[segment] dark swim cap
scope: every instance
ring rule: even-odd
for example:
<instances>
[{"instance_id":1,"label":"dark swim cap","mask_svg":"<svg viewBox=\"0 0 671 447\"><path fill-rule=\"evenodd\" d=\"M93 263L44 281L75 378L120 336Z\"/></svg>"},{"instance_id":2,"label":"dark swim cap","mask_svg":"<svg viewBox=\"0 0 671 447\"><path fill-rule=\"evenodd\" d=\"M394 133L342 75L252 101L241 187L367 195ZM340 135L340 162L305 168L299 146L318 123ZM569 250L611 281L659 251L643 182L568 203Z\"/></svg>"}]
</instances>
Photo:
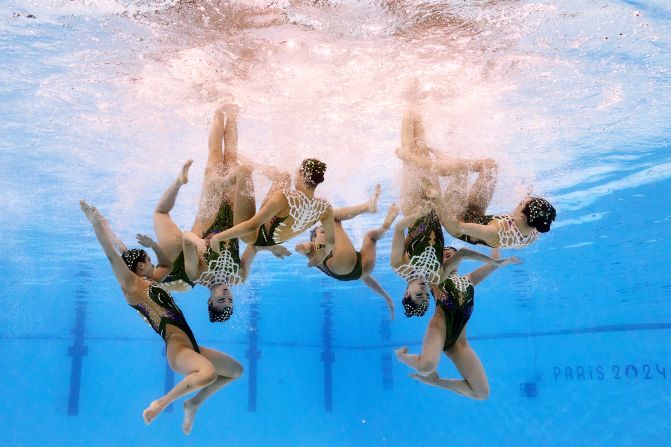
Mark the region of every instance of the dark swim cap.
<instances>
[{"instance_id":1,"label":"dark swim cap","mask_svg":"<svg viewBox=\"0 0 671 447\"><path fill-rule=\"evenodd\" d=\"M550 202L542 198L537 197L533 197L528 203L522 211L527 217L527 224L542 233L549 232L551 224L556 219L556 210L550 203Z\"/></svg>"},{"instance_id":2,"label":"dark swim cap","mask_svg":"<svg viewBox=\"0 0 671 447\"><path fill-rule=\"evenodd\" d=\"M233 313L233 308L227 306L220 310L214 307L210 304L208 304L208 308L209 318L210 322L225 322L230 319Z\"/></svg>"},{"instance_id":3,"label":"dark swim cap","mask_svg":"<svg viewBox=\"0 0 671 447\"><path fill-rule=\"evenodd\" d=\"M326 164L316 159L305 159L301 164L300 171L305 181L308 186L313 188L324 181L324 174L327 168Z\"/></svg>"},{"instance_id":4,"label":"dark swim cap","mask_svg":"<svg viewBox=\"0 0 671 447\"><path fill-rule=\"evenodd\" d=\"M141 249L130 249L122 253L122 258L125 263L130 270L135 274L139 262L144 262L148 254L145 250Z\"/></svg>"},{"instance_id":5,"label":"dark swim cap","mask_svg":"<svg viewBox=\"0 0 671 447\"><path fill-rule=\"evenodd\" d=\"M428 309L429 305L428 300L417 304L413 301L407 292L402 301L403 306L406 317L416 316L420 317L424 315Z\"/></svg>"}]
</instances>

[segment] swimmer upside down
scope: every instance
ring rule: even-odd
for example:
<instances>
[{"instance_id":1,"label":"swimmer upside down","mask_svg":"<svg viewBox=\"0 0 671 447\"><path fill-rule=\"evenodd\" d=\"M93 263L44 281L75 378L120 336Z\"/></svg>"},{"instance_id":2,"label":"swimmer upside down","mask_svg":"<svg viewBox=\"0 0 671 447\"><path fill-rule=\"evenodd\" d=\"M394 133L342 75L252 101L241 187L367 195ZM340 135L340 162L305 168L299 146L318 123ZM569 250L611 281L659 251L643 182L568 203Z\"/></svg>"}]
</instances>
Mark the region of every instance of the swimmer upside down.
<instances>
[{"instance_id":1,"label":"swimmer upside down","mask_svg":"<svg viewBox=\"0 0 671 447\"><path fill-rule=\"evenodd\" d=\"M433 202L442 224L449 234L468 243L484 245L494 248L523 248L538 240L540 233L547 233L556 217L556 210L547 200L539 197L527 197L509 214L487 215L486 211L493 196L498 174L498 166L494 159L473 160L449 158L426 145L423 122L417 106L412 104L404 115L401 128L401 145L396 151L397 156L404 162L405 188L404 196L417 196L417 191L409 191L412 187L424 189L425 197ZM441 195L438 177L445 177L448 183ZM478 177L469 189L468 173L476 173ZM438 159L432 160L431 153Z\"/></svg>"},{"instance_id":2,"label":"swimmer upside down","mask_svg":"<svg viewBox=\"0 0 671 447\"><path fill-rule=\"evenodd\" d=\"M466 336L466 326L474 308L474 291L476 286L499 267L520 262L516 257L499 260L499 249L492 249L492 258L481 254L476 258L488 264L464 276L457 275L457 267L461 261L470 257L467 250L447 247L443 250L444 266L444 274L440 283L431 286L431 291L436 303L435 311L430 321L424 337L421 353L417 355L408 353L408 347L399 348L395 351L398 360L416 370L410 377L427 384L447 389L458 394L474 399L483 400L489 398L489 386L483 366L478 357L468 343ZM441 351L450 358L464 379L444 379L439 377L436 371L440 358ZM428 306L420 313L418 302L413 301L411 305L406 305L406 314L422 316Z\"/></svg>"},{"instance_id":3,"label":"swimmer upside down","mask_svg":"<svg viewBox=\"0 0 671 447\"><path fill-rule=\"evenodd\" d=\"M164 193L154 211L154 228L160 246L173 265L172 272L161 281L168 283L180 282L190 285L201 284L209 289L208 309L210 322L226 322L233 313L233 294L231 288L246 281L254 258L259 251L268 250L281 259L291 253L283 246L264 247L249 245L240 257L238 238L233 238L219 244L218 250L211 249L210 241L215 235L251 218L256 208L251 166L239 163L237 129L238 107L228 103L215 111L208 142L208 157L205 169L198 212L190 231L182 232L170 215L181 187L188 183L188 173L193 160L185 162L177 178Z\"/></svg>"},{"instance_id":4,"label":"swimmer upside down","mask_svg":"<svg viewBox=\"0 0 671 447\"><path fill-rule=\"evenodd\" d=\"M347 281L360 280L385 300L389 309L391 319L394 319L394 304L392 299L371 274L375 266L377 241L386 233L399 213L399 208L395 205L391 206L385 219L380 227L369 231L365 234L363 244L358 252L354 247L352 242L343 227L342 222L353 218L364 213L377 213L377 204L381 191L380 185L377 185L372 199L362 204L344 208L334 209L333 214L335 226L335 244L333 249L321 263L315 266L325 274L339 281ZM295 249L309 258L313 257L317 251L326 245L326 235L323 226L318 226L311 231L310 242L300 243L296 245Z\"/></svg>"}]
</instances>

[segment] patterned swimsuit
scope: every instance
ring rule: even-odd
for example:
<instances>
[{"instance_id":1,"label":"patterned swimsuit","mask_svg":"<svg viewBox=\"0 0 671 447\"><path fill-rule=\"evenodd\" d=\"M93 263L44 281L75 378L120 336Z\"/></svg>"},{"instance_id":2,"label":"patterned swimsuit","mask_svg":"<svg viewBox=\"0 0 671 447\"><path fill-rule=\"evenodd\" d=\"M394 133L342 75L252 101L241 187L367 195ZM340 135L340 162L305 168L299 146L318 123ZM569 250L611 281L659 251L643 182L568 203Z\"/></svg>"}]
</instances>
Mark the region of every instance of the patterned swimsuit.
<instances>
[{"instance_id":1,"label":"patterned swimsuit","mask_svg":"<svg viewBox=\"0 0 671 447\"><path fill-rule=\"evenodd\" d=\"M442 309L444 315L446 326L446 336L443 351L449 350L455 344L467 323L472 313L474 306L474 288L472 283L467 276L460 276L455 273L451 273L440 285L432 287L432 292L436 301L436 305Z\"/></svg>"},{"instance_id":2,"label":"patterned swimsuit","mask_svg":"<svg viewBox=\"0 0 671 447\"><path fill-rule=\"evenodd\" d=\"M399 266L394 269L398 275L409 281L420 278L424 279L430 284L438 284L440 280L440 270L442 263L442 254L444 243L443 235L440 223L436 213L433 209L429 214L418 219L415 223L408 231L405 244L405 251L409 259L409 263Z\"/></svg>"}]
</instances>

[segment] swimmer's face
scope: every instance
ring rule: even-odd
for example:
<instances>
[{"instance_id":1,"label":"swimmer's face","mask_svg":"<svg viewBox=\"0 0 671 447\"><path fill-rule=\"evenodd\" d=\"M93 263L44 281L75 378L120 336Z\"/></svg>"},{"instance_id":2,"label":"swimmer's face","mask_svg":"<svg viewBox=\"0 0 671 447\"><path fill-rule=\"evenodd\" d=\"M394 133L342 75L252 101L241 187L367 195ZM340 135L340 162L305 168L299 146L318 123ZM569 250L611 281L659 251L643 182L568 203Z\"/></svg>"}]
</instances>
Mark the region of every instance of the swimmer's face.
<instances>
[{"instance_id":1,"label":"swimmer's face","mask_svg":"<svg viewBox=\"0 0 671 447\"><path fill-rule=\"evenodd\" d=\"M429 295L430 291L429 286L425 279L421 279L416 279L409 282L408 285L407 291L411 299L415 305L419 305L423 302L429 302Z\"/></svg>"},{"instance_id":2,"label":"swimmer's face","mask_svg":"<svg viewBox=\"0 0 671 447\"><path fill-rule=\"evenodd\" d=\"M315 236L311 237L311 241L317 244L326 244L326 236L324 228L321 225L314 230L314 235Z\"/></svg>"},{"instance_id":3,"label":"swimmer's face","mask_svg":"<svg viewBox=\"0 0 671 447\"><path fill-rule=\"evenodd\" d=\"M443 264L451 258L457 251L455 248L451 247L445 247L443 250Z\"/></svg>"},{"instance_id":4,"label":"swimmer's face","mask_svg":"<svg viewBox=\"0 0 671 447\"><path fill-rule=\"evenodd\" d=\"M136 274L140 276L146 277L150 277L154 275L155 266L152 264L150 256L146 254L144 261L138 262L136 270Z\"/></svg>"},{"instance_id":5,"label":"swimmer's face","mask_svg":"<svg viewBox=\"0 0 671 447\"><path fill-rule=\"evenodd\" d=\"M221 312L224 308L228 307L233 308L233 296L229 286L225 285L216 285L210 289L210 296L208 300L208 306L213 307L216 311Z\"/></svg>"}]
</instances>

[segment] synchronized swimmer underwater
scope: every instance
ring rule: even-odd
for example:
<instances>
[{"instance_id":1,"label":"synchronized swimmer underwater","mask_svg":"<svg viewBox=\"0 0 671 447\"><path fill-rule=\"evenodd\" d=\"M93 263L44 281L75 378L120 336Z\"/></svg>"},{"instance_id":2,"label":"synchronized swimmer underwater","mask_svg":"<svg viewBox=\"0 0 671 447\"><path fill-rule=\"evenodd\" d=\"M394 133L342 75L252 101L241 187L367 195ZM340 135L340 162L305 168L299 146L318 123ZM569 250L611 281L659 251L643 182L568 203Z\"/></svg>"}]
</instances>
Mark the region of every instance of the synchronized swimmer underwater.
<instances>
[{"instance_id":1,"label":"synchronized swimmer underwater","mask_svg":"<svg viewBox=\"0 0 671 447\"><path fill-rule=\"evenodd\" d=\"M243 374L243 364L225 353L200 345L170 292L184 292L198 286L209 288L208 311L211 323L224 323L234 317L234 287L248 281L258 251L268 251L280 259L292 254L284 244L307 232L310 238L297 243L294 250L307 258L307 267L315 267L335 281L362 281L374 294L384 299L393 321L397 299L407 317L423 317L435 301L434 312L428 322L420 354L411 354L406 346L395 350L397 360L414 370L410 378L474 399L488 399L490 389L484 367L466 339L467 325L474 308L475 287L500 267L521 262L516 256L501 258L501 249L524 249L548 232L557 215L554 207L543 197L522 197L511 213L486 214L498 180L498 165L495 159L460 159L448 157L449 149L430 148L426 143L421 100L410 94L401 125L399 147L388 150L402 161L400 197L388 208L380 226L366 232L359 250L355 248L343 224L359 215L377 212L382 189L377 184L369 201L342 208L334 208L329 201L316 195L318 187L325 179L328 165L316 158L304 159L293 173L279 167L260 164L238 153L238 106L229 102L214 111L199 205L191 230L181 230L170 215L181 188L188 184L193 159L185 161L155 207L153 217L156 241L148 235L137 234L138 244L155 252L156 266L144 248L128 248L113 232L109 223L98 209L82 199L80 207L90 222L127 301L165 342L168 363L171 369L185 377L168 392L150 403L141 416L148 425L173 401L192 392L197 394L184 401L183 433L191 433L196 413L206 399ZM393 271L407 283L404 296L393 298L373 276L378 254L377 243L392 229L390 260ZM458 379L440 378L436 371L442 352L451 360L462 377ZM254 185L255 174L270 180L271 186L258 208ZM482 266L462 276L457 269L463 260L482 262ZM468 245L472 248L456 248L446 243L446 234ZM474 249L478 245L489 247L488 255Z\"/></svg>"}]
</instances>

